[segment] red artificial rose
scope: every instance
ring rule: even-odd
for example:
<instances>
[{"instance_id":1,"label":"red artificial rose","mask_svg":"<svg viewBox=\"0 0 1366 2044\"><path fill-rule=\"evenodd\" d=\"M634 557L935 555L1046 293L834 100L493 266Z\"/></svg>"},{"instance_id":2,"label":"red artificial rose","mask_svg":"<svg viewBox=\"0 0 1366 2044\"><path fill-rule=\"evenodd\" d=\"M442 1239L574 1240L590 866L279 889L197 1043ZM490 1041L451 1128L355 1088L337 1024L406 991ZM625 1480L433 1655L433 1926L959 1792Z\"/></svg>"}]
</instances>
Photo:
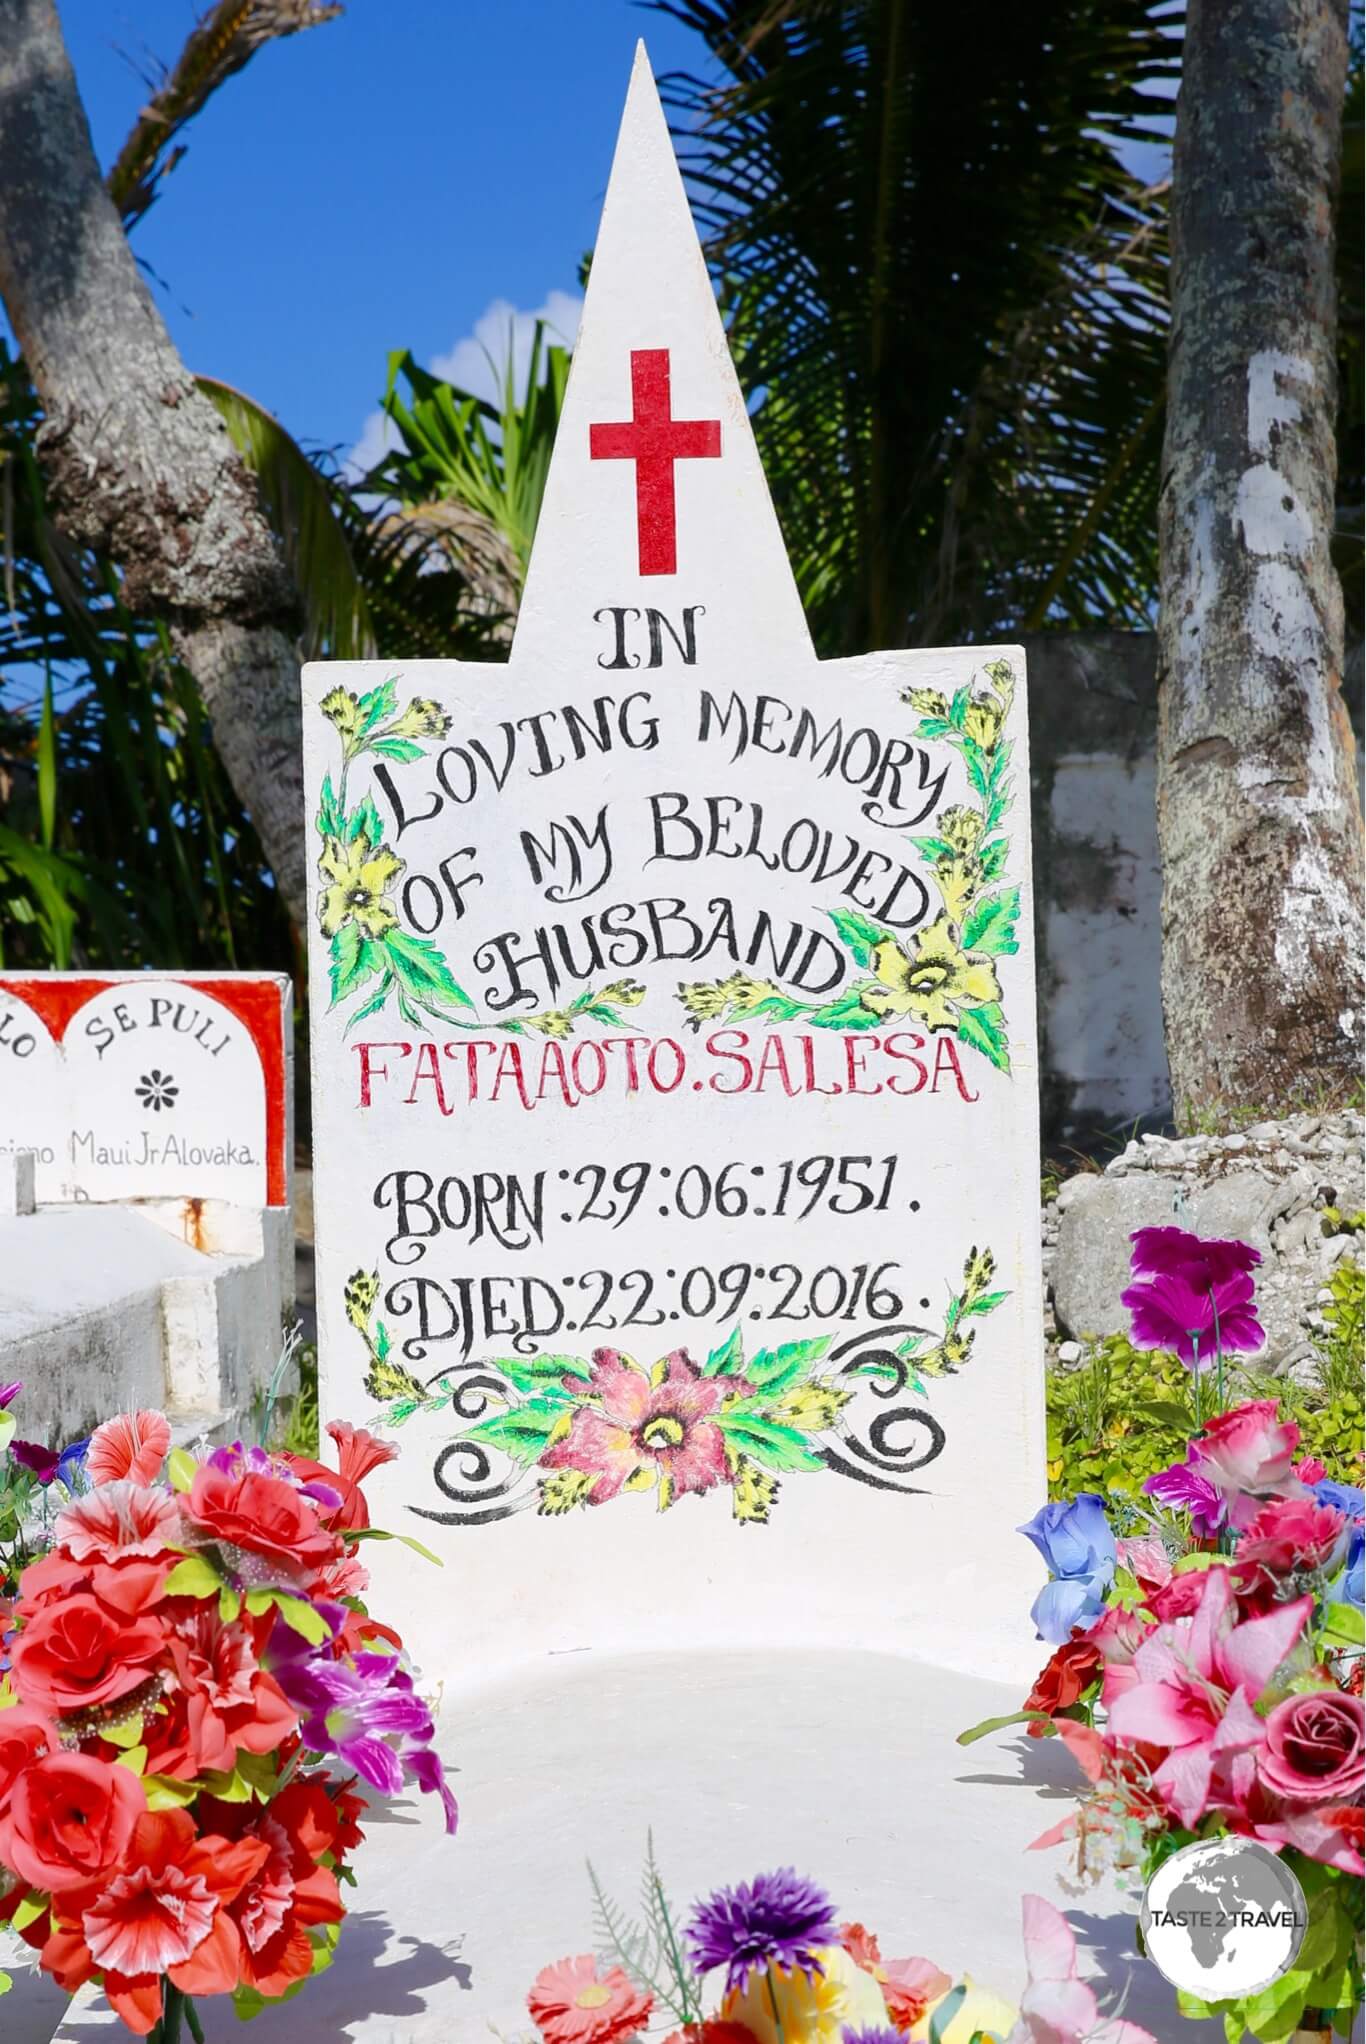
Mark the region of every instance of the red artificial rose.
<instances>
[{"instance_id":1,"label":"red artificial rose","mask_svg":"<svg viewBox=\"0 0 1366 2044\"><path fill-rule=\"evenodd\" d=\"M334 1872L316 1863L326 1853L334 1853L341 1825L338 1811L319 1782L297 1779L281 1791L263 1810L251 1813L245 1835L266 1849L266 1858L232 1903L232 1915L240 1938L240 1980L271 1999L281 1995L312 1971L314 1953L308 1930L313 1926L341 1922L345 1913Z\"/></svg>"},{"instance_id":2,"label":"red artificial rose","mask_svg":"<svg viewBox=\"0 0 1366 2044\"><path fill-rule=\"evenodd\" d=\"M335 1558L339 1542L321 1525L316 1510L291 1485L275 1477L249 1472L230 1474L206 1462L197 1470L186 1504L186 1517L199 1537L256 1558L257 1565L233 1570L245 1580L261 1583L294 1583Z\"/></svg>"},{"instance_id":3,"label":"red artificial rose","mask_svg":"<svg viewBox=\"0 0 1366 2044\"><path fill-rule=\"evenodd\" d=\"M110 1873L125 1855L146 1802L141 1783L128 1769L79 1754L55 1753L25 1768L15 1783L5 1817L0 1820L0 1860L36 1889L56 1894L79 1887Z\"/></svg>"},{"instance_id":4,"label":"red artificial rose","mask_svg":"<svg viewBox=\"0 0 1366 2044\"><path fill-rule=\"evenodd\" d=\"M1101 1654L1088 1639L1076 1639L1059 1646L1040 1673L1023 1707L1027 1710L1046 1712L1050 1717L1074 1704L1099 1679L1103 1665ZM1033 1722L1028 1729L1032 1736L1045 1736L1046 1726Z\"/></svg>"},{"instance_id":5,"label":"red artificial rose","mask_svg":"<svg viewBox=\"0 0 1366 2044\"><path fill-rule=\"evenodd\" d=\"M1366 1738L1363 1731L1363 1700L1337 1690L1325 1690L1289 1697L1270 1712L1265 1723L1265 1743L1257 1756L1257 1767L1267 1786L1290 1802L1342 1805L1360 1797L1366 1782Z\"/></svg>"},{"instance_id":6,"label":"red artificial rose","mask_svg":"<svg viewBox=\"0 0 1366 2044\"><path fill-rule=\"evenodd\" d=\"M4 1812L15 1784L21 1773L36 1761L57 1748L59 1739L53 1728L40 1713L20 1706L0 1710L0 1815Z\"/></svg>"},{"instance_id":7,"label":"red artificial rose","mask_svg":"<svg viewBox=\"0 0 1366 2044\"><path fill-rule=\"evenodd\" d=\"M22 1628L10 1654L20 1700L59 1719L92 1710L101 1710L131 1696L147 1682L151 1666L164 1654L165 1636L162 1626L151 1617L120 1622L91 1594L77 1594L45 1607Z\"/></svg>"},{"instance_id":8,"label":"red artificial rose","mask_svg":"<svg viewBox=\"0 0 1366 2044\"><path fill-rule=\"evenodd\" d=\"M21 1579L21 1615L27 1622L48 1605L66 1601L75 1592L89 1593L120 1619L136 1618L161 1600L166 1580L183 1556L173 1551L153 1558L133 1556L112 1563L95 1560L78 1562L58 1548L27 1566Z\"/></svg>"},{"instance_id":9,"label":"red artificial rose","mask_svg":"<svg viewBox=\"0 0 1366 2044\"><path fill-rule=\"evenodd\" d=\"M150 1749L147 1772L189 1780L208 1772L232 1773L239 1750L258 1755L276 1752L298 1729L298 1715L273 1678L260 1667L261 1644L274 1616L255 1621L246 1617L225 1625L213 1604L176 1599L167 1604L170 1665L164 1711L144 1728Z\"/></svg>"},{"instance_id":10,"label":"red artificial rose","mask_svg":"<svg viewBox=\"0 0 1366 2044\"><path fill-rule=\"evenodd\" d=\"M1278 1580L1292 1573L1315 1571L1325 1567L1345 1540L1349 1522L1343 1512L1309 1498L1276 1500L1262 1506L1238 1541L1234 1566L1239 1594L1246 1595L1259 1591L1268 1596L1273 1593Z\"/></svg>"}]
</instances>

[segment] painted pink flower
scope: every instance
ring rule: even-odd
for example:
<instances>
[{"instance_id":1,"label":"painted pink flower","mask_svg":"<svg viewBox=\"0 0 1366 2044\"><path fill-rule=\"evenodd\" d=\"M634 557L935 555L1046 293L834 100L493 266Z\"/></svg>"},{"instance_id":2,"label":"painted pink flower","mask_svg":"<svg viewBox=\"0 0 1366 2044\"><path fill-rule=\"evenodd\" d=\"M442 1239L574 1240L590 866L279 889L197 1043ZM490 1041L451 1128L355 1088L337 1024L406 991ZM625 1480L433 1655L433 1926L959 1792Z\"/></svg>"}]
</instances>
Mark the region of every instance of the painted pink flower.
<instances>
[{"instance_id":1,"label":"painted pink flower","mask_svg":"<svg viewBox=\"0 0 1366 2044\"><path fill-rule=\"evenodd\" d=\"M1229 1569L1217 1565L1205 1572L1200 1600L1192 1616L1159 1627L1135 1652L1132 1669L1118 1671L1127 1680L1105 1695L1111 1736L1164 1749L1166 1756L1153 1775L1154 1784L1182 1825L1193 1829L1211 1804L1240 1811L1255 1782L1254 1757L1265 1741L1267 1727L1253 1707L1280 1666L1299 1641L1314 1605L1308 1596L1239 1624Z\"/></svg>"},{"instance_id":2,"label":"painted pink flower","mask_svg":"<svg viewBox=\"0 0 1366 2044\"><path fill-rule=\"evenodd\" d=\"M1189 1451L1198 1473L1218 1491L1224 1502L1228 1522L1236 1531L1246 1528L1269 1496L1302 1496L1301 1486L1293 1474L1293 1462L1301 1431L1294 1421L1280 1421L1275 1400L1251 1401L1209 1420Z\"/></svg>"},{"instance_id":3,"label":"painted pink flower","mask_svg":"<svg viewBox=\"0 0 1366 2044\"><path fill-rule=\"evenodd\" d=\"M157 1476L171 1444L171 1430L164 1415L155 1409L117 1415L99 1426L91 1438L85 1466L90 1481L94 1486L128 1477L139 1484L150 1484Z\"/></svg>"},{"instance_id":4,"label":"painted pink flower","mask_svg":"<svg viewBox=\"0 0 1366 2044\"><path fill-rule=\"evenodd\" d=\"M1025 1895L1022 1906L1025 1949L1029 1978L1021 1999L1019 2015L1005 2044L1157 2044L1149 2032L1127 2021L1102 2019L1094 1990L1078 1977L1075 1938L1069 1923L1056 1907L1037 1895Z\"/></svg>"},{"instance_id":5,"label":"painted pink flower","mask_svg":"<svg viewBox=\"0 0 1366 2044\"><path fill-rule=\"evenodd\" d=\"M178 1543L180 1536L180 1515L174 1495L123 1478L107 1482L75 1501L58 1515L54 1528L56 1544L77 1563L95 1560L111 1562L127 1558L156 1558Z\"/></svg>"},{"instance_id":6,"label":"painted pink flower","mask_svg":"<svg viewBox=\"0 0 1366 2044\"><path fill-rule=\"evenodd\" d=\"M725 1397L747 1387L737 1378L703 1377L684 1349L674 1350L647 1375L633 1360L616 1350L600 1349L594 1352L592 1377L566 1436L540 1456L542 1468L578 1470L595 1476L587 1502L600 1505L626 1490L657 1488L661 1511L682 1493L704 1491L729 1478L724 1439L713 1417Z\"/></svg>"}]
</instances>

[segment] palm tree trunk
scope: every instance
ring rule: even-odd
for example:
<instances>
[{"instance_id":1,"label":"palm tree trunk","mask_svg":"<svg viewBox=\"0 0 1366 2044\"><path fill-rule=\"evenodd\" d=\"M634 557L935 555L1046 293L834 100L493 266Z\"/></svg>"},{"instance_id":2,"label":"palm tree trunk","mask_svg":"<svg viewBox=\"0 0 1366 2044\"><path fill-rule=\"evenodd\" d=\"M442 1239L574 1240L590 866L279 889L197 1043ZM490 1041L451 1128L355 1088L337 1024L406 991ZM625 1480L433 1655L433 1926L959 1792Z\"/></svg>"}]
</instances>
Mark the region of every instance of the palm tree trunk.
<instances>
[{"instance_id":1,"label":"palm tree trunk","mask_svg":"<svg viewBox=\"0 0 1366 2044\"><path fill-rule=\"evenodd\" d=\"M283 896L297 922L305 914L305 864L295 594L248 475L214 406L194 387L137 268L114 205L104 189L53 0L0 0L0 292L46 414L38 441L54 517L71 539L102 549L122 570L129 607L167 622L176 651L200 686L224 765L257 830Z\"/></svg>"},{"instance_id":2,"label":"palm tree trunk","mask_svg":"<svg viewBox=\"0 0 1366 2044\"><path fill-rule=\"evenodd\" d=\"M1336 478L1334 218L1347 55L1347 0L1191 0L1177 116L1173 181L1173 315L1162 505L1158 802L1163 874L1163 995L1177 1113L1236 1100L1281 1109L1354 1081L1361 1067L1361 824L1348 719L1338 691L1343 659L1343 598L1329 555Z\"/></svg>"}]
</instances>

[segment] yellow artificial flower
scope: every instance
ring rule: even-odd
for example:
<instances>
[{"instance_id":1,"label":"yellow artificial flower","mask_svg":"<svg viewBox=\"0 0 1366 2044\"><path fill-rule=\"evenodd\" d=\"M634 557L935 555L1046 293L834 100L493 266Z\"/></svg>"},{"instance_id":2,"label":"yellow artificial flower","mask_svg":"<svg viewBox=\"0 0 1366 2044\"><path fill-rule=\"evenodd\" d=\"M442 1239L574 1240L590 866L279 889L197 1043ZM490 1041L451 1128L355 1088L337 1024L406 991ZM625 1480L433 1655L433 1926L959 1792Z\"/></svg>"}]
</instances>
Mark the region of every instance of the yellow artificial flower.
<instances>
[{"instance_id":1,"label":"yellow artificial flower","mask_svg":"<svg viewBox=\"0 0 1366 2044\"><path fill-rule=\"evenodd\" d=\"M979 811L964 805L955 805L945 810L937 820L937 835L958 853L966 855L973 853L982 839L985 819Z\"/></svg>"},{"instance_id":2,"label":"yellow artificial flower","mask_svg":"<svg viewBox=\"0 0 1366 2044\"><path fill-rule=\"evenodd\" d=\"M900 699L924 715L947 720L949 713L949 704L943 694L936 690L922 687L903 690Z\"/></svg>"},{"instance_id":3,"label":"yellow artificial flower","mask_svg":"<svg viewBox=\"0 0 1366 2044\"><path fill-rule=\"evenodd\" d=\"M744 1989L726 1994L720 2009L721 2019L745 2025L759 2044L840 2044L846 2030L887 2029L890 2020L882 1991L872 1976L858 1967L843 1947L829 1946L815 1950L824 1972L810 1976L796 1970L759 1968L751 1973ZM776 1998L779 2020L775 2020L773 2003Z\"/></svg>"},{"instance_id":4,"label":"yellow artificial flower","mask_svg":"<svg viewBox=\"0 0 1366 2044\"><path fill-rule=\"evenodd\" d=\"M961 925L971 902L980 886L982 878L981 864L977 859L968 857L953 857L939 859L933 867L934 878L943 898L945 912L952 923Z\"/></svg>"},{"instance_id":5,"label":"yellow artificial flower","mask_svg":"<svg viewBox=\"0 0 1366 2044\"><path fill-rule=\"evenodd\" d=\"M525 1019L525 1026L551 1038L563 1038L569 1036L573 1029L573 1018L566 1010L550 1010Z\"/></svg>"},{"instance_id":6,"label":"yellow artificial flower","mask_svg":"<svg viewBox=\"0 0 1366 2044\"><path fill-rule=\"evenodd\" d=\"M970 1975L965 1975L962 1983L967 1989L966 1995L953 2017L940 2034L939 2044L973 2044L973 2039L980 2039L980 2044L1004 2044L1018 2017L1018 2010L993 1992L978 1985ZM938 2001L931 2003L924 2016L908 2032L910 2044L924 2044L929 2037L935 2011L945 1997L940 1997Z\"/></svg>"},{"instance_id":7,"label":"yellow artificial flower","mask_svg":"<svg viewBox=\"0 0 1366 2044\"><path fill-rule=\"evenodd\" d=\"M640 1004L645 997L645 986L628 979L610 984L601 989L597 999L622 1007L633 1007Z\"/></svg>"},{"instance_id":8,"label":"yellow artificial flower","mask_svg":"<svg viewBox=\"0 0 1366 2044\"><path fill-rule=\"evenodd\" d=\"M956 1020L953 1003L979 1004L999 1001L1001 992L994 966L989 958L966 955L953 938L949 917L944 913L918 935L913 959L891 938L873 947L872 960L878 984L863 988L860 1003L880 1015L915 1014L931 1029L954 1028Z\"/></svg>"},{"instance_id":9,"label":"yellow artificial flower","mask_svg":"<svg viewBox=\"0 0 1366 2044\"><path fill-rule=\"evenodd\" d=\"M352 741L358 732L361 716L358 697L353 693L336 686L321 699L319 707L322 715L334 725L344 742Z\"/></svg>"},{"instance_id":10,"label":"yellow artificial flower","mask_svg":"<svg viewBox=\"0 0 1366 2044\"><path fill-rule=\"evenodd\" d=\"M405 865L392 850L382 844L372 853L368 834L363 830L346 846L338 838L330 837L319 860L319 870L332 884L325 889L320 910L320 926L325 937L332 938L353 919L368 938L379 939L397 924L397 911L384 896Z\"/></svg>"},{"instance_id":11,"label":"yellow artificial flower","mask_svg":"<svg viewBox=\"0 0 1366 2044\"><path fill-rule=\"evenodd\" d=\"M1005 713L1001 704L990 693L973 694L964 715L964 731L985 751L991 751L1000 735Z\"/></svg>"},{"instance_id":12,"label":"yellow artificial flower","mask_svg":"<svg viewBox=\"0 0 1366 2044\"><path fill-rule=\"evenodd\" d=\"M434 700L414 697L406 706L399 718L385 730L384 736L411 739L444 737L450 729L451 719Z\"/></svg>"}]
</instances>

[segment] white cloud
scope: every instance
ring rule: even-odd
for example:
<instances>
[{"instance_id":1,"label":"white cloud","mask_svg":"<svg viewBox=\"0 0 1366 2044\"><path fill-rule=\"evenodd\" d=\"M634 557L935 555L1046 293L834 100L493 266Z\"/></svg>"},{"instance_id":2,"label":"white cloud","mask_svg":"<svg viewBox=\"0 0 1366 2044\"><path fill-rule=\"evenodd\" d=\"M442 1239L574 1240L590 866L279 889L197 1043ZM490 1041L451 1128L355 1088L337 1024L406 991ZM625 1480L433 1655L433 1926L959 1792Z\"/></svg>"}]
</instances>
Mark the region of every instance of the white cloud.
<instances>
[{"instance_id":1,"label":"white cloud","mask_svg":"<svg viewBox=\"0 0 1366 2044\"><path fill-rule=\"evenodd\" d=\"M433 356L427 365L431 373L489 401L497 402L510 351L515 388L524 386L537 320L544 322L547 341L573 348L583 303L578 296L553 289L540 307L530 310L518 309L505 299L495 299L476 321L472 333L457 340L449 351ZM398 442L398 436L383 412L377 409L366 415L359 438L344 463L345 473L354 478L364 473Z\"/></svg>"}]
</instances>

